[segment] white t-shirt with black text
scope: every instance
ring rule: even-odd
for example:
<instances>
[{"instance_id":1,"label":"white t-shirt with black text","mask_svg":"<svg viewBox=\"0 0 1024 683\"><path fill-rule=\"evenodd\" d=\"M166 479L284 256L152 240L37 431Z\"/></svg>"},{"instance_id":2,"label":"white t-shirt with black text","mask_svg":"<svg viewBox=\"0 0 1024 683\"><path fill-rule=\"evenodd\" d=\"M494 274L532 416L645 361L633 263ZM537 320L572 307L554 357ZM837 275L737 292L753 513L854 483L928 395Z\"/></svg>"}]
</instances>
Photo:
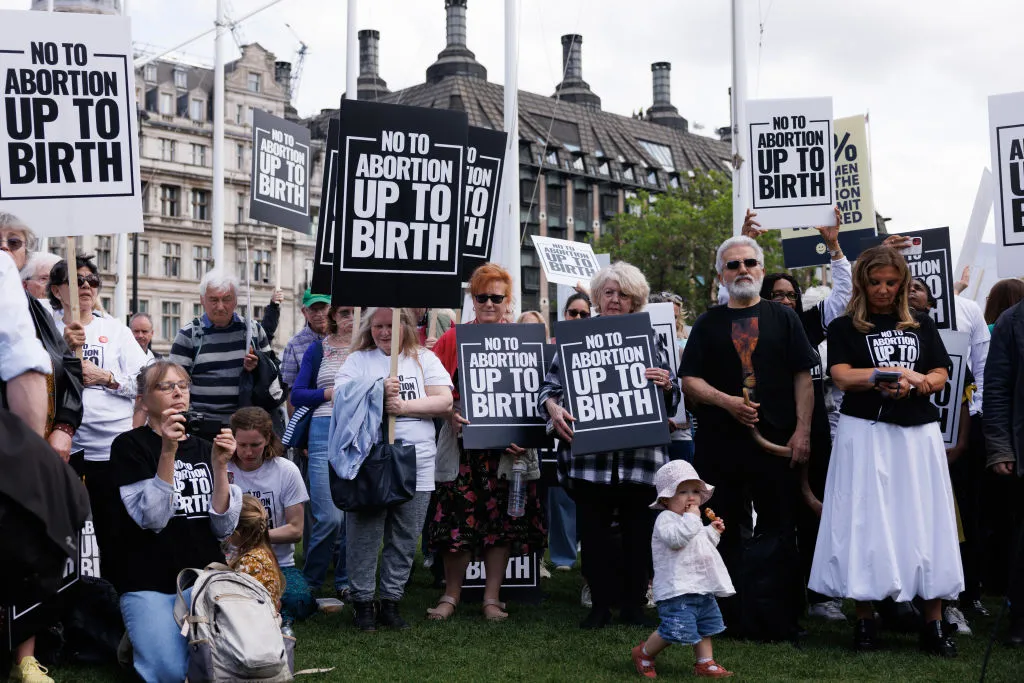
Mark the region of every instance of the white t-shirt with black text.
<instances>
[{"instance_id":1,"label":"white t-shirt with black text","mask_svg":"<svg viewBox=\"0 0 1024 683\"><path fill-rule=\"evenodd\" d=\"M250 472L242 470L233 459L228 465L229 480L240 488L243 494L247 493L259 499L267 512L271 530L286 524L285 512L288 507L307 502L309 498L299 468L292 462L282 457L276 457L267 461L259 468ZM294 543L274 543L272 545L280 567L294 567Z\"/></svg>"}]
</instances>

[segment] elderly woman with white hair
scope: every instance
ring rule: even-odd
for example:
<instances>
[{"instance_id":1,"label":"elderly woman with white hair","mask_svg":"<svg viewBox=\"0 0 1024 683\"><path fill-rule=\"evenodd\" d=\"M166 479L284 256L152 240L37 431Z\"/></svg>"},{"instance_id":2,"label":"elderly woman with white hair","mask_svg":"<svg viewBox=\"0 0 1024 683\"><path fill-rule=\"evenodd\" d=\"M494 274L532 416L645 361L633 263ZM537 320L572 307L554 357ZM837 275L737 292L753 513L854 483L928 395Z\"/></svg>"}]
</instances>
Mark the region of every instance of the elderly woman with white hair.
<instances>
[{"instance_id":1,"label":"elderly woman with white hair","mask_svg":"<svg viewBox=\"0 0 1024 683\"><path fill-rule=\"evenodd\" d=\"M648 626L657 624L643 614L651 572L651 539L654 521L648 506L655 494L653 480L655 472L668 461L667 445L576 456L571 455L570 446L573 436L572 423L575 419L564 406L564 393L560 377L560 357L556 355L548 370L538 396L539 412L549 422L559 440L559 469L567 474L569 490L577 504L577 525L583 553L582 571L591 589L593 608L580 625L584 629L602 628L610 622L612 606L620 607L620 623ZM603 317L643 312L650 292L645 276L636 267L620 261L602 269L591 280L591 294L595 312ZM665 392L666 415L673 415L680 399L679 386L670 369L669 350L652 330L657 343L657 366L646 369L645 376ZM613 543L615 511L622 545L621 550Z\"/></svg>"}]
</instances>

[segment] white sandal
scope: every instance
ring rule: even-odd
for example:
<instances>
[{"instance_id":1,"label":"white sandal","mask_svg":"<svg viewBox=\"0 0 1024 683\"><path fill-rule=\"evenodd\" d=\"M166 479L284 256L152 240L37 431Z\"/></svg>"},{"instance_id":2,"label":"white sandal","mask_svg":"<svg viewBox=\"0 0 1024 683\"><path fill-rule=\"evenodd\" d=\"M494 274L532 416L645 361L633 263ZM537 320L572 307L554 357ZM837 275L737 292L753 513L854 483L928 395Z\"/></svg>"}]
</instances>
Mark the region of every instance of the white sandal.
<instances>
[{"instance_id":1,"label":"white sandal","mask_svg":"<svg viewBox=\"0 0 1024 683\"><path fill-rule=\"evenodd\" d=\"M454 615L458 602L456 599L444 594L439 600L436 606L427 610L427 618L431 620L445 620ZM451 611L449 612L441 606L444 605L451 605Z\"/></svg>"},{"instance_id":2,"label":"white sandal","mask_svg":"<svg viewBox=\"0 0 1024 683\"><path fill-rule=\"evenodd\" d=\"M502 621L508 618L508 613L504 611L506 607L506 603L493 599L488 599L483 601L482 610L486 619L490 621ZM499 613L495 615L487 615L487 607L496 607L499 611Z\"/></svg>"}]
</instances>

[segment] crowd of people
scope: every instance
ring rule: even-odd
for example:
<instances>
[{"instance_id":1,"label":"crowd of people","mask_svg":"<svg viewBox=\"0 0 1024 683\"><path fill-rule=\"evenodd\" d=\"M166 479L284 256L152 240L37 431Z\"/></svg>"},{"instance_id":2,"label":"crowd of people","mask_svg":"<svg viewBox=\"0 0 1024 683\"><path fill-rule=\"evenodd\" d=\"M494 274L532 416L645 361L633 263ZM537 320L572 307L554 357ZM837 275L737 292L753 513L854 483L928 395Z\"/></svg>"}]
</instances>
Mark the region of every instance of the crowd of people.
<instances>
[{"instance_id":1,"label":"crowd of people","mask_svg":"<svg viewBox=\"0 0 1024 683\"><path fill-rule=\"evenodd\" d=\"M956 447L946 449L932 395L946 388L952 362L929 312L936 304L926 282L911 278L898 235L860 253L852 265L839 246L837 225L818 228L831 259L832 288L804 291L799 276L766 272L756 215L748 212L740 235L724 241L715 255L722 297L689 327L683 299L670 292L652 293L641 269L620 261L605 267L561 304L566 322L642 313L650 302L671 302L678 318L674 348L655 334L654 361L643 376L663 394L669 441L660 445L573 456L574 422L556 352L535 397L537 409L553 438L558 485L546 485L541 474L542 453L513 444L486 450L463 447L456 315L420 309L357 308L308 291L301 298L305 326L286 343L279 363L272 347L279 292L262 325L238 313L239 281L217 269L203 276L198 294L204 313L180 329L166 358L152 351L153 320L139 312L125 324L100 309L101 275L90 257L72 254L75 264L37 251L32 230L10 214L0 214L0 372L4 406L52 449L21 456L63 460L85 482L105 580L116 592L132 668L145 681L182 681L191 655L175 611L179 571L218 563L256 578L279 611L283 628L316 614L323 592L351 605L356 629L411 628L400 608L419 547L427 564L437 563L443 592L425 618L441 621L457 618L469 562L481 559L486 577L480 611L490 622L510 619L501 584L510 556L546 552L556 571L579 565L584 584L582 629L599 629L615 623L656 629L630 653L638 674L654 679L656 658L672 644L694 646L694 674L708 678L733 675L712 657L711 638L721 633L764 641L801 639L803 616L847 622L842 600L853 600L852 647L861 652L879 648L882 628L917 628L921 651L944 657L957 656L956 635L970 634L969 614L985 614L981 589L1010 597L1009 644L1024 645L1024 561L1019 514L1024 375L1024 282L1006 279L993 286L985 307L955 296L957 329L970 335L968 387L953 405L964 414ZM353 478L390 429L416 452L411 496L382 509L341 511L336 505L332 480ZM477 268L469 282L474 324L512 323L515 291L510 273L492 262ZM29 636L13 648L11 679L32 683L51 682ZM525 472L526 503L520 515L507 514L513 468ZM998 523L983 514L982 498L1007 510ZM539 312L525 312L517 322L546 325Z\"/></svg>"}]
</instances>

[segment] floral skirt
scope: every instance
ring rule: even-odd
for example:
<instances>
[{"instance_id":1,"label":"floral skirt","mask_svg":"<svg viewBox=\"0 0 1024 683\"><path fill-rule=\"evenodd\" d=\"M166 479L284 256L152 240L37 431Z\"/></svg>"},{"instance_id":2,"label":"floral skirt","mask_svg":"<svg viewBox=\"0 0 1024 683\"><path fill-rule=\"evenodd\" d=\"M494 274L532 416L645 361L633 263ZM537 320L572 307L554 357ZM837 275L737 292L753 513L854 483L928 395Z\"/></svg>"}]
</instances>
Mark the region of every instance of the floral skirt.
<instances>
[{"instance_id":1,"label":"floral skirt","mask_svg":"<svg viewBox=\"0 0 1024 683\"><path fill-rule=\"evenodd\" d=\"M547 533L542 502L538 497L536 480L527 482L527 496L524 515L516 519L507 515L508 494L508 480L497 478L497 473L501 452L494 450L460 450L459 473L454 481L438 483L436 493L437 504L429 516L429 546L432 551L469 552L478 557L487 547L508 545L513 555L544 551L547 541Z\"/></svg>"}]
</instances>

